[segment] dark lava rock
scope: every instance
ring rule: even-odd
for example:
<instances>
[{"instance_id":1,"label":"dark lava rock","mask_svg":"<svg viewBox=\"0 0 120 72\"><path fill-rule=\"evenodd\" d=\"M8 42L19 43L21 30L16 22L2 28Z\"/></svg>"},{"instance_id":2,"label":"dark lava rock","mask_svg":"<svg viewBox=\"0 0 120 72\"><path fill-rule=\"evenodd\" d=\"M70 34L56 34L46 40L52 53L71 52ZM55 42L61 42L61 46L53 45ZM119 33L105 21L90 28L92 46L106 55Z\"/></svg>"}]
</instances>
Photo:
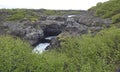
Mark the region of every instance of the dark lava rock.
<instances>
[{"instance_id":1,"label":"dark lava rock","mask_svg":"<svg viewBox=\"0 0 120 72\"><path fill-rule=\"evenodd\" d=\"M116 72L120 72L120 68L119 70Z\"/></svg>"},{"instance_id":2,"label":"dark lava rock","mask_svg":"<svg viewBox=\"0 0 120 72\"><path fill-rule=\"evenodd\" d=\"M85 14L78 16L78 23L83 24L90 27L91 26L109 26L109 25L111 22L112 21L108 19L104 19L90 15L83 15Z\"/></svg>"},{"instance_id":3,"label":"dark lava rock","mask_svg":"<svg viewBox=\"0 0 120 72\"><path fill-rule=\"evenodd\" d=\"M39 24L42 29L43 29L44 33L44 35L45 37L50 36L55 36L61 33L62 31L65 27L64 22L60 22L52 20L48 20L44 21L41 21Z\"/></svg>"},{"instance_id":4,"label":"dark lava rock","mask_svg":"<svg viewBox=\"0 0 120 72\"><path fill-rule=\"evenodd\" d=\"M40 18L41 21L45 21L47 18L47 16L45 15L41 15Z\"/></svg>"},{"instance_id":5,"label":"dark lava rock","mask_svg":"<svg viewBox=\"0 0 120 72\"><path fill-rule=\"evenodd\" d=\"M50 50L51 49L60 47L60 42L57 37L56 37L52 39L49 46L44 50L48 50L49 49Z\"/></svg>"},{"instance_id":6,"label":"dark lava rock","mask_svg":"<svg viewBox=\"0 0 120 72\"><path fill-rule=\"evenodd\" d=\"M54 16L48 16L46 20L50 20L61 21L66 21L67 17L65 16L56 16L52 15Z\"/></svg>"},{"instance_id":7,"label":"dark lava rock","mask_svg":"<svg viewBox=\"0 0 120 72\"><path fill-rule=\"evenodd\" d=\"M30 43L32 45L36 44L40 42L46 37L51 36L55 36L61 34L66 35L67 33L72 36L74 36L84 34L89 32L90 30L92 33L97 32L101 30L105 27L109 27L111 22L112 21L108 19L104 19L97 17L86 11L81 11L81 14L74 15L70 17L69 14L68 14L61 16L53 15L49 16L45 15L40 15L36 14L38 15L38 20L33 22L32 21L27 19L23 19L16 21L4 22L2 17L0 19L0 34L8 34L19 37L22 39L24 39ZM57 39L53 39L50 46L53 47L59 46L59 41ZM32 10L38 13L40 12L44 12L46 10ZM6 17L10 14L2 12L1 11L2 15L4 14L7 16L2 16L5 17Z\"/></svg>"},{"instance_id":8,"label":"dark lava rock","mask_svg":"<svg viewBox=\"0 0 120 72\"><path fill-rule=\"evenodd\" d=\"M65 29L63 30L69 32L71 35L76 33L77 34L83 34L88 32L88 27L82 24L77 23L75 19L73 18L68 18L66 22L64 23L67 25Z\"/></svg>"},{"instance_id":9,"label":"dark lava rock","mask_svg":"<svg viewBox=\"0 0 120 72\"><path fill-rule=\"evenodd\" d=\"M52 33L56 33L56 35L58 31L58 34L64 36L69 36L67 35L72 36L74 36L84 34L89 33L89 30L93 35L97 34L95 33L101 30L105 27L109 27L111 22L112 21L108 19L104 19L97 17L94 16L89 14L88 12L84 12L86 13L82 13L81 15L76 15L69 17L68 15L68 18L61 24L60 25L59 21L54 22L53 20L57 19L56 18L55 16L47 18L50 20L50 21L44 30L46 35L47 34L49 35L47 36L52 35L54 34ZM57 39L53 39L51 42L50 46L45 49L57 48L55 47L60 46L60 41L56 38Z\"/></svg>"},{"instance_id":10,"label":"dark lava rock","mask_svg":"<svg viewBox=\"0 0 120 72\"><path fill-rule=\"evenodd\" d=\"M32 45L33 45L42 39L44 36L43 30L39 28L40 29L35 28L34 25L28 24L30 23L27 23L23 22L25 23L15 22L5 22L3 25L3 26L8 27L9 34L11 34L11 35L19 37L26 40L27 41Z\"/></svg>"}]
</instances>

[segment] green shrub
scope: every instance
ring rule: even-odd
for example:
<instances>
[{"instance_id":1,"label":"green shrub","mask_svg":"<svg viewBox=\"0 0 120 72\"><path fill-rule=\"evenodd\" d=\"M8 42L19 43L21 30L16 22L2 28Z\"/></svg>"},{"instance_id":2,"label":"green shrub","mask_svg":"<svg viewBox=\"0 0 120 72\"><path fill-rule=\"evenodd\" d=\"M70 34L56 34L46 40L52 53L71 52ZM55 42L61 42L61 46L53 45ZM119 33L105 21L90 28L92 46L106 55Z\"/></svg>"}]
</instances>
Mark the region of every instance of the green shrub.
<instances>
[{"instance_id":1,"label":"green shrub","mask_svg":"<svg viewBox=\"0 0 120 72\"><path fill-rule=\"evenodd\" d=\"M103 3L99 3L95 6L89 9L90 10L94 10L97 17L98 16L104 18L108 18L112 19L113 23L119 23L120 22L119 17L120 19L119 15L120 11L120 0L110 0L108 1L107 1ZM117 15L118 15L118 16L117 17Z\"/></svg>"},{"instance_id":2,"label":"green shrub","mask_svg":"<svg viewBox=\"0 0 120 72\"><path fill-rule=\"evenodd\" d=\"M64 72L65 68L64 70L64 63L68 62L66 61L68 60L66 55L58 53L54 51L48 52L44 52L46 53L40 54L32 53L32 49L29 44L19 39L20 38L14 39L13 37L9 36L0 36L0 72Z\"/></svg>"},{"instance_id":3,"label":"green shrub","mask_svg":"<svg viewBox=\"0 0 120 72\"><path fill-rule=\"evenodd\" d=\"M96 9L96 14L101 16L105 18L111 17L116 14L120 12L120 3L119 5L120 1L118 0L111 0L106 2L105 2L101 4L97 4Z\"/></svg>"},{"instance_id":4,"label":"green shrub","mask_svg":"<svg viewBox=\"0 0 120 72\"><path fill-rule=\"evenodd\" d=\"M119 68L120 61L120 29L114 27L112 28L103 30L94 36L94 37L89 34L76 37L70 37L62 38L62 40L61 47L48 51L45 52L41 54L32 53L32 50L29 44L23 41L18 38L15 39L15 38L8 36L0 36L0 72L113 72L117 69Z\"/></svg>"},{"instance_id":5,"label":"green shrub","mask_svg":"<svg viewBox=\"0 0 120 72\"><path fill-rule=\"evenodd\" d=\"M73 66L78 69L76 71L87 72L114 72L116 63L120 64L119 58L120 60L120 37L119 39L120 35L120 29L114 28L110 28L112 29L107 29L103 31L102 31L95 36L96 37L92 37L89 35L84 35L81 37L66 38L62 44L61 46L62 46L60 50L59 51L59 52L66 53L66 54L70 59L71 60L67 63L72 63ZM72 68L73 70L74 68L74 67Z\"/></svg>"},{"instance_id":6,"label":"green shrub","mask_svg":"<svg viewBox=\"0 0 120 72\"><path fill-rule=\"evenodd\" d=\"M32 50L32 49L28 43L24 42L21 40L17 38L17 39L12 38L14 37L8 36L0 36L0 72L29 72L34 71L34 67L35 67L34 63L35 63L34 57L31 52Z\"/></svg>"},{"instance_id":7,"label":"green shrub","mask_svg":"<svg viewBox=\"0 0 120 72\"><path fill-rule=\"evenodd\" d=\"M33 22L37 21L39 19L36 17L29 17L29 19Z\"/></svg>"},{"instance_id":8,"label":"green shrub","mask_svg":"<svg viewBox=\"0 0 120 72\"><path fill-rule=\"evenodd\" d=\"M25 14L19 13L15 13L17 14L14 14L8 17L7 20L10 21L14 21L22 19L25 17Z\"/></svg>"},{"instance_id":9,"label":"green shrub","mask_svg":"<svg viewBox=\"0 0 120 72\"><path fill-rule=\"evenodd\" d=\"M25 9L27 10L23 9L6 9L8 10L4 10L10 14L11 15L7 15L9 16L5 19L8 21L15 21L20 20L26 18L32 21L35 21L39 18L35 15L37 14L30 10Z\"/></svg>"},{"instance_id":10,"label":"green shrub","mask_svg":"<svg viewBox=\"0 0 120 72\"><path fill-rule=\"evenodd\" d=\"M115 23L120 22L120 13L115 15L112 17L112 22Z\"/></svg>"},{"instance_id":11,"label":"green shrub","mask_svg":"<svg viewBox=\"0 0 120 72\"><path fill-rule=\"evenodd\" d=\"M57 13L53 10L47 10L43 13L46 15L55 15Z\"/></svg>"}]
</instances>

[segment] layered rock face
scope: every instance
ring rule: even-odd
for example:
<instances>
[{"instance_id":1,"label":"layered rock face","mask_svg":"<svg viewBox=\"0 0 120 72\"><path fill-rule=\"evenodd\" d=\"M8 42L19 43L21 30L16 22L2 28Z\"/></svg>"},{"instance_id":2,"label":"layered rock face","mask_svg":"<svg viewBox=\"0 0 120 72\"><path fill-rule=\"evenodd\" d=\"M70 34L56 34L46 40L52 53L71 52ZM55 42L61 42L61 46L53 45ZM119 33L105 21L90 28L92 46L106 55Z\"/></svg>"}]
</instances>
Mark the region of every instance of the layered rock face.
<instances>
[{"instance_id":1,"label":"layered rock face","mask_svg":"<svg viewBox=\"0 0 120 72\"><path fill-rule=\"evenodd\" d=\"M0 32L1 36L3 34L8 34L19 37L22 39L26 40L27 41L32 45L33 45L33 46L42 41L45 37L52 36L56 36L62 34L64 36L70 35L73 36L84 34L89 32L94 33L104 28L105 27L109 27L111 22L111 20L107 19L102 19L89 14L88 12L82 12L81 14L73 15L69 16L71 15L56 16L58 15L47 16L43 16L45 15L40 16L41 19L34 22L28 20L14 21L5 22L1 22L0 27ZM52 39L51 43L52 41L51 45L53 44L54 46L55 42L58 43L56 38L55 40L54 38L54 42ZM53 47L52 45L51 47Z\"/></svg>"}]
</instances>

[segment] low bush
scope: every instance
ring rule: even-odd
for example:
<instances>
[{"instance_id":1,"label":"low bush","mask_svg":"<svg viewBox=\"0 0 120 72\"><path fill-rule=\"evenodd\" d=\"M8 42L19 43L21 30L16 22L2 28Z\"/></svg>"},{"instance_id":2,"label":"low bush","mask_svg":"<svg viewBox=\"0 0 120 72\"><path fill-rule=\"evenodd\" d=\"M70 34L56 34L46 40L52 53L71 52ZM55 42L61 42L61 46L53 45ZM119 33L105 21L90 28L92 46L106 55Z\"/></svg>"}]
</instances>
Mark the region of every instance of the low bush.
<instances>
[{"instance_id":1,"label":"low bush","mask_svg":"<svg viewBox=\"0 0 120 72\"><path fill-rule=\"evenodd\" d=\"M115 23L120 22L120 13L115 15L112 17L112 22Z\"/></svg>"},{"instance_id":2,"label":"low bush","mask_svg":"<svg viewBox=\"0 0 120 72\"><path fill-rule=\"evenodd\" d=\"M110 28L112 29L107 29L100 32L95 36L93 37L90 35L84 35L81 37L68 38L64 39L64 41L61 46L62 46L60 50L57 51L60 52L61 52L66 54L70 59L69 63L72 63L75 68L76 68L75 72L79 71L84 72L115 72L113 71L117 68L114 67L120 63L119 59L120 61L120 38L119 40L120 34L120 29L114 28ZM74 67L73 68L74 70Z\"/></svg>"},{"instance_id":3,"label":"low bush","mask_svg":"<svg viewBox=\"0 0 120 72\"><path fill-rule=\"evenodd\" d=\"M104 18L109 18L113 20L113 23L119 23L120 21L119 22L120 16L119 17L120 9L120 0L110 0L108 1L107 1L103 3L99 3L95 6L89 9L90 10L94 10L97 17L98 16ZM118 16L117 17L117 15L118 15Z\"/></svg>"},{"instance_id":4,"label":"low bush","mask_svg":"<svg viewBox=\"0 0 120 72\"><path fill-rule=\"evenodd\" d=\"M89 34L76 37L70 37L62 38L61 46L62 47L51 50L45 52L41 54L32 53L32 50L29 44L23 41L18 38L16 39L12 37L8 36L0 36L0 72L113 72L119 68L120 64L120 29L118 28L113 27L113 28L102 30L104 31L101 31L97 34L94 37Z\"/></svg>"},{"instance_id":5,"label":"low bush","mask_svg":"<svg viewBox=\"0 0 120 72\"><path fill-rule=\"evenodd\" d=\"M16 39L10 36L0 36L0 72L29 72L34 71L34 66L35 68L34 64L35 62L34 57L31 52L32 52L32 49L29 44L23 41L18 38Z\"/></svg>"}]
</instances>

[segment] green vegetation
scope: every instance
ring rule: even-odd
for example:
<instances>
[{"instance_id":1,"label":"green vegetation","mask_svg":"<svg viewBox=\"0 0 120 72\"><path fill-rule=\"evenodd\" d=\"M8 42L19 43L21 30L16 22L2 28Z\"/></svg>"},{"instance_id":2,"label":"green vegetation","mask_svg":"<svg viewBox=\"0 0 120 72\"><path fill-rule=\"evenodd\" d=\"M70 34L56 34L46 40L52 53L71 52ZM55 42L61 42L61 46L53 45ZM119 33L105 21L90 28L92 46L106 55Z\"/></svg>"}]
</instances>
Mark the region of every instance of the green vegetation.
<instances>
[{"instance_id":1,"label":"green vegetation","mask_svg":"<svg viewBox=\"0 0 120 72\"><path fill-rule=\"evenodd\" d=\"M115 15L112 17L112 19L113 23L120 22L120 13Z\"/></svg>"},{"instance_id":2,"label":"green vegetation","mask_svg":"<svg viewBox=\"0 0 120 72\"><path fill-rule=\"evenodd\" d=\"M55 15L56 13L56 11L52 10L45 10L44 13L46 15Z\"/></svg>"},{"instance_id":3,"label":"green vegetation","mask_svg":"<svg viewBox=\"0 0 120 72\"><path fill-rule=\"evenodd\" d=\"M60 15L58 16L64 15L74 14L78 14L82 13L78 10L44 10L42 14L43 15Z\"/></svg>"},{"instance_id":4,"label":"green vegetation","mask_svg":"<svg viewBox=\"0 0 120 72\"><path fill-rule=\"evenodd\" d=\"M33 59L34 60L31 53L32 49L29 44L24 42L21 40L17 38L18 39L13 39L13 37L7 36L0 36L0 72L26 72L31 71L29 72L33 71L32 66L34 66L32 63Z\"/></svg>"},{"instance_id":5,"label":"green vegetation","mask_svg":"<svg viewBox=\"0 0 120 72\"><path fill-rule=\"evenodd\" d=\"M6 19L9 21L14 21L22 19L25 17L25 13L23 12L24 13L20 12L18 12L13 14Z\"/></svg>"},{"instance_id":6,"label":"green vegetation","mask_svg":"<svg viewBox=\"0 0 120 72\"><path fill-rule=\"evenodd\" d=\"M62 46L61 48L63 49L58 50L63 53L64 53L70 58L70 62L69 63L73 64L72 66L76 65L75 66L76 70L73 71L77 72L77 70L80 70L82 72L114 72L115 68L116 65L120 63L120 38L119 40L120 34L120 29L114 28L110 28L112 29L107 29L100 32L96 35L97 36L92 37L89 35L84 35L81 37L67 38L63 40L64 42L63 41ZM72 72L71 70L70 72ZM74 70L74 67L73 68Z\"/></svg>"},{"instance_id":7,"label":"green vegetation","mask_svg":"<svg viewBox=\"0 0 120 72\"><path fill-rule=\"evenodd\" d=\"M95 10L96 11L96 15L104 18L111 18L113 21L113 23L118 23L120 20L119 21L120 17L120 14L119 16L120 10L120 0L109 0L109 1L102 3L98 3L97 6L93 7L90 9L88 10ZM118 16L117 17L117 15L118 15Z\"/></svg>"},{"instance_id":8,"label":"green vegetation","mask_svg":"<svg viewBox=\"0 0 120 72\"><path fill-rule=\"evenodd\" d=\"M63 72L64 61L65 62L67 62L67 57L63 54L62 54L55 52L54 51L49 53L49 52L42 55L36 54L35 55L32 51L32 49L28 43L24 42L18 38L16 39L12 38L14 37L8 36L0 36L0 72Z\"/></svg>"},{"instance_id":9,"label":"green vegetation","mask_svg":"<svg viewBox=\"0 0 120 72\"><path fill-rule=\"evenodd\" d=\"M16 21L24 19L26 19L34 22L35 21L36 21L41 18L39 17L42 15L49 15L47 16L52 15L59 15L59 16L71 14L80 14L80 11L78 10L79 11L75 10L68 10L70 11L64 10L48 10L42 9L38 10L30 9L0 9L1 14L0 15L1 16L6 17L2 19L5 19L5 21Z\"/></svg>"},{"instance_id":10,"label":"green vegetation","mask_svg":"<svg viewBox=\"0 0 120 72\"><path fill-rule=\"evenodd\" d=\"M119 59L120 61L120 29L116 28L109 28L111 29L106 29L100 32L95 36L93 38L90 34L88 35L84 35L76 37L68 37L60 40L62 41L61 46L62 47L53 50L47 51L42 54L38 54L32 53L32 51L29 45L29 44L26 43L17 38L18 39L13 39L12 37L0 36L0 72L113 72L117 69L118 69L120 63Z\"/></svg>"},{"instance_id":11,"label":"green vegetation","mask_svg":"<svg viewBox=\"0 0 120 72\"><path fill-rule=\"evenodd\" d=\"M34 12L32 12L32 10L27 9L29 10L25 9L1 9L0 11L5 13L8 14L6 20L9 21L15 21L20 20L25 18L26 19L33 21L37 20L38 18Z\"/></svg>"}]
</instances>

